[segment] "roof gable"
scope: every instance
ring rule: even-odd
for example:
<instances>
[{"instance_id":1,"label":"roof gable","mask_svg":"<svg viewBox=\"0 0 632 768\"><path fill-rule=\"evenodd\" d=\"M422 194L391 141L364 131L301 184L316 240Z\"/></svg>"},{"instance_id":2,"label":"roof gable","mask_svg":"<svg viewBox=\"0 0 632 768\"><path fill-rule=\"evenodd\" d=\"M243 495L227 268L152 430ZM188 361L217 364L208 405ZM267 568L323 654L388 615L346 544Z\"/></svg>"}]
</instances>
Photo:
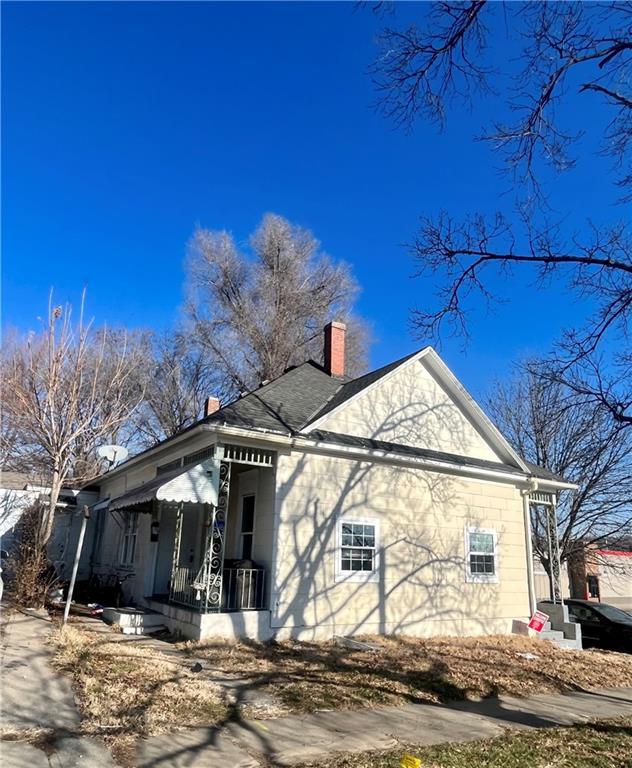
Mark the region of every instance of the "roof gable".
<instances>
[{"instance_id":1,"label":"roof gable","mask_svg":"<svg viewBox=\"0 0 632 768\"><path fill-rule=\"evenodd\" d=\"M524 470L523 462L431 347L427 347L374 373L345 385L302 431L323 430L414 447L440 451L490 461L507 463Z\"/></svg>"}]
</instances>

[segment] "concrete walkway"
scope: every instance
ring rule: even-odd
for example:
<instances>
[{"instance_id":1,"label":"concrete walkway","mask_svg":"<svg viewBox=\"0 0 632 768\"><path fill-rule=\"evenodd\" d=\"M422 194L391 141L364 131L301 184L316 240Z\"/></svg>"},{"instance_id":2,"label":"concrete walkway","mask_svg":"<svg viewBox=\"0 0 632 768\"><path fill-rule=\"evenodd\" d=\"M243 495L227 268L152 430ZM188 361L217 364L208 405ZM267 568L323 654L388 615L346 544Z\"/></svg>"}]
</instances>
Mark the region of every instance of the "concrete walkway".
<instances>
[{"instance_id":1,"label":"concrete walkway","mask_svg":"<svg viewBox=\"0 0 632 768\"><path fill-rule=\"evenodd\" d=\"M2 607L0 617L0 661L1 665L0 728L5 735L9 732L13 740L0 740L0 763L3 768L114 768L115 764L108 751L101 743L78 734L80 719L69 680L53 670L50 662L52 651L48 643L51 627L48 615L45 611L16 612ZM23 739L31 737L35 730L46 733L32 744Z\"/></svg>"},{"instance_id":2,"label":"concrete walkway","mask_svg":"<svg viewBox=\"0 0 632 768\"><path fill-rule=\"evenodd\" d=\"M436 743L467 741L499 736L508 728L542 728L586 722L597 717L601 719L632 715L632 689L605 690L542 695L523 699L512 697L460 702L449 705L410 705L344 712L327 712L274 719L231 722L220 731L212 728L195 728L164 736L145 739L138 746L137 768L224 768L255 768L259 766L289 766L337 752L357 752L374 749L385 749L408 743L431 745Z\"/></svg>"}]
</instances>

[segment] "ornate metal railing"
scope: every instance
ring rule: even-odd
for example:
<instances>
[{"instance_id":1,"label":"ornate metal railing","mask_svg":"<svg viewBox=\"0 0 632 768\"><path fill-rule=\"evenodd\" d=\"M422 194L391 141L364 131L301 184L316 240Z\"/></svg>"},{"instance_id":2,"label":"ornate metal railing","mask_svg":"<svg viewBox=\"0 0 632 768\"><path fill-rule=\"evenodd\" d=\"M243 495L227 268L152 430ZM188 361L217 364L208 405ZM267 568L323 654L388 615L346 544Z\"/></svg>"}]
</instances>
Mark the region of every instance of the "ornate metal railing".
<instances>
[{"instance_id":1,"label":"ornate metal railing","mask_svg":"<svg viewBox=\"0 0 632 768\"><path fill-rule=\"evenodd\" d=\"M252 568L224 568L222 574L222 590L221 611L235 611L258 610L265 608L265 570ZM204 592L196 581L197 571L183 566L179 566L174 569L170 591L170 601L204 611L209 610Z\"/></svg>"}]
</instances>

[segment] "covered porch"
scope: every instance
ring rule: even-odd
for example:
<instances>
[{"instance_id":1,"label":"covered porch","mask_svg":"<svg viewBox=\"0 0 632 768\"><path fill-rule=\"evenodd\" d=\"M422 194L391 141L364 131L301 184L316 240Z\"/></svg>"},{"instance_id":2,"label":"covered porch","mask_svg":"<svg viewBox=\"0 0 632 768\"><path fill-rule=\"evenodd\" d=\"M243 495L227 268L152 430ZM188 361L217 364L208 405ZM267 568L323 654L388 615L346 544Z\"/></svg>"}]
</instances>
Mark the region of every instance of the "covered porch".
<instances>
[{"instance_id":1,"label":"covered porch","mask_svg":"<svg viewBox=\"0 0 632 768\"><path fill-rule=\"evenodd\" d=\"M272 563L275 451L238 445L218 444L158 467L156 477L138 488L108 502L108 512L119 517L122 531L121 558L134 561L140 566L134 577L132 602L164 615L167 626L191 637L200 637L205 634L234 635L231 626L251 633L250 625L259 622L259 618L220 620L216 614L266 613L269 606L269 571ZM142 558L129 550L143 548ZM144 531L143 541L136 542L140 531Z\"/></svg>"}]
</instances>

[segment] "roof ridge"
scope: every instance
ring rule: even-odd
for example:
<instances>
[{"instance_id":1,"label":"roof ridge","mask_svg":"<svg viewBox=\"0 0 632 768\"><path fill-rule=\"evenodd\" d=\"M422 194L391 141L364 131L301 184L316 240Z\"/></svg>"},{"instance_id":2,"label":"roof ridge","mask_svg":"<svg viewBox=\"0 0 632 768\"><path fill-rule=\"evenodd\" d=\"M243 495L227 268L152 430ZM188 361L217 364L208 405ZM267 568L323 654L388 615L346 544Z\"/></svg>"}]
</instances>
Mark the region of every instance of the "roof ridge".
<instances>
[{"instance_id":1,"label":"roof ridge","mask_svg":"<svg viewBox=\"0 0 632 768\"><path fill-rule=\"evenodd\" d=\"M261 384L257 387L253 389L241 394L220 407L218 410L198 420L193 424L204 423L215 418L222 410L226 409L252 395L260 395L262 390L266 389L277 383L283 378L293 373L306 365L310 365L327 375L323 367L311 358L295 365L288 367L280 374L274 378Z\"/></svg>"}]
</instances>

